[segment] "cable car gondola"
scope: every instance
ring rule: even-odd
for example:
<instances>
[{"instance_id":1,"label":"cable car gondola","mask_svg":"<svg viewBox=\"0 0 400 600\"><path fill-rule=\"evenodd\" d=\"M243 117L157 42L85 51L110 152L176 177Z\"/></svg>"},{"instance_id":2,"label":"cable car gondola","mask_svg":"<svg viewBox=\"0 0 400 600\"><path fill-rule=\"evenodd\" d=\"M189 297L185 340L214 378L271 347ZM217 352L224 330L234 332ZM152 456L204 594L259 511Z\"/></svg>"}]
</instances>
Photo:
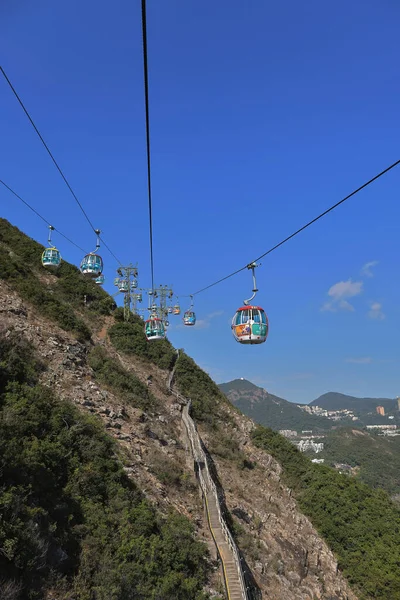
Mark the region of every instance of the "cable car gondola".
<instances>
[{"instance_id":1,"label":"cable car gondola","mask_svg":"<svg viewBox=\"0 0 400 600\"><path fill-rule=\"evenodd\" d=\"M94 280L95 283L99 285L100 285L104 284L105 280L105 278L104 274L101 274L95 279Z\"/></svg>"},{"instance_id":2,"label":"cable car gondola","mask_svg":"<svg viewBox=\"0 0 400 600\"><path fill-rule=\"evenodd\" d=\"M231 328L236 341L243 344L260 344L266 341L268 335L269 325L267 316L264 310L260 306L248 305L254 298L257 292L255 275L254 270L257 265L252 262L247 268L252 270L253 280L253 294L250 299L244 301L244 305L237 310L232 320Z\"/></svg>"},{"instance_id":3,"label":"cable car gondola","mask_svg":"<svg viewBox=\"0 0 400 600\"><path fill-rule=\"evenodd\" d=\"M151 341L154 340L158 340L165 339L166 335L165 328L163 321L156 316L151 315L149 319L145 321L145 325L144 329L147 340Z\"/></svg>"},{"instance_id":4,"label":"cable car gondola","mask_svg":"<svg viewBox=\"0 0 400 600\"><path fill-rule=\"evenodd\" d=\"M127 293L129 290L129 281L124 279L121 279L118 284L118 288L120 292Z\"/></svg>"},{"instance_id":5,"label":"cable car gondola","mask_svg":"<svg viewBox=\"0 0 400 600\"><path fill-rule=\"evenodd\" d=\"M188 326L194 326L196 322L196 317L195 312L191 309L193 309L193 296L189 296L191 297L191 304L188 310L184 312L183 320L184 324Z\"/></svg>"},{"instance_id":6,"label":"cable car gondola","mask_svg":"<svg viewBox=\"0 0 400 600\"><path fill-rule=\"evenodd\" d=\"M58 269L61 264L62 258L61 260L61 255L57 248L51 245L51 233L55 228L49 224L49 228L48 243L49 247L44 250L41 258L42 266L49 269Z\"/></svg>"},{"instance_id":7,"label":"cable car gondola","mask_svg":"<svg viewBox=\"0 0 400 600\"><path fill-rule=\"evenodd\" d=\"M265 342L268 334L268 319L264 310L258 306L246 305L238 309L232 321L232 330L236 341L245 344L259 344Z\"/></svg>"},{"instance_id":8,"label":"cable car gondola","mask_svg":"<svg viewBox=\"0 0 400 600\"><path fill-rule=\"evenodd\" d=\"M100 233L100 230L94 230L97 236L96 247L95 251L88 254L83 258L81 262L80 269L82 273L91 277L96 278L102 274L103 268L103 261L100 255L96 254L96 253L100 246L100 241L99 237Z\"/></svg>"}]
</instances>

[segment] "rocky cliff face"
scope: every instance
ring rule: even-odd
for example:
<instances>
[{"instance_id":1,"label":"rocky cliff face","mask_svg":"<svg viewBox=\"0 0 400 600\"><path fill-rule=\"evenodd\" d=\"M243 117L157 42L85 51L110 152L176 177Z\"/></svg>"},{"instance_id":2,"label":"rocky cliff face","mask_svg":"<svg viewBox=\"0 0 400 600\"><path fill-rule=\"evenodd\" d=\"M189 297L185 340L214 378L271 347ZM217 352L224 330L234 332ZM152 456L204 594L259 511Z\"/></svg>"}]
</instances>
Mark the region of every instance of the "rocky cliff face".
<instances>
[{"instance_id":1,"label":"rocky cliff face","mask_svg":"<svg viewBox=\"0 0 400 600\"><path fill-rule=\"evenodd\" d=\"M81 344L72 336L38 314L36 310L24 301L4 282L0 280L0 327L6 333L13 330L26 337L35 347L47 366L42 375L42 383L51 387L62 398L66 398L103 421L105 427L123 448L126 472L135 480L147 497L164 512L171 506L195 521L198 533L209 545L212 556L217 557L207 524L181 417L181 406L166 386L170 374L143 360L119 355L108 340L106 330L113 317L104 317L92 338L94 344L100 345L128 371L133 372L144 384L148 384L148 376L152 375L151 391L157 400L157 408L150 411L134 408L105 386L97 382L87 360L89 345ZM219 427L227 438L234 441L244 462L235 460L222 446L211 425L199 424L199 432L214 464L221 495L231 516L241 551L250 568L259 591L258 597L279 600L357 600L339 571L334 556L307 519L299 510L290 492L280 481L280 466L267 454L255 448L249 439L254 423L227 403L221 407ZM216 589L222 585L218 570L211 585Z\"/></svg>"}]
</instances>

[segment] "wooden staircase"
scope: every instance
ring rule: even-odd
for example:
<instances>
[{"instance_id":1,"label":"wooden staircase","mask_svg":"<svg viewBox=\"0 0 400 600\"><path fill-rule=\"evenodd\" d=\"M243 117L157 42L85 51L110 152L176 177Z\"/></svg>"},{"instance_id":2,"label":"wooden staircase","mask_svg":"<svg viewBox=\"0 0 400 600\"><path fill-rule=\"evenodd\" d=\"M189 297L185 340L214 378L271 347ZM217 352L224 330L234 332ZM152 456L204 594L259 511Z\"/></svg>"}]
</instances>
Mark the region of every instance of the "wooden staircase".
<instances>
[{"instance_id":1,"label":"wooden staircase","mask_svg":"<svg viewBox=\"0 0 400 600\"><path fill-rule=\"evenodd\" d=\"M177 398L185 402L182 412L182 419L187 431L190 442L191 452L193 457L205 503L210 530L222 563L226 590L228 600L249 600L239 554L235 543L221 513L217 490L208 468L207 459L198 433L195 424L190 415L190 409L191 401L184 398L171 389L176 366L176 361L168 378L167 387ZM179 356L179 351L177 351L177 359Z\"/></svg>"},{"instance_id":2,"label":"wooden staircase","mask_svg":"<svg viewBox=\"0 0 400 600\"><path fill-rule=\"evenodd\" d=\"M212 492L208 492L206 498L206 502L209 525L222 562L224 572L224 576L229 600L242 600L247 597L243 595L238 570L233 553L226 539L219 520L219 515L217 507L217 500Z\"/></svg>"},{"instance_id":3,"label":"wooden staircase","mask_svg":"<svg viewBox=\"0 0 400 600\"><path fill-rule=\"evenodd\" d=\"M239 555L233 539L225 522L222 516L216 488L208 469L207 460L201 445L201 441L194 423L189 414L190 402L183 407L182 418L187 430L191 445L192 452L195 463L197 464L200 483L205 501L209 526L223 566L224 577L228 600L248 600L245 584L244 577L241 569Z\"/></svg>"}]
</instances>

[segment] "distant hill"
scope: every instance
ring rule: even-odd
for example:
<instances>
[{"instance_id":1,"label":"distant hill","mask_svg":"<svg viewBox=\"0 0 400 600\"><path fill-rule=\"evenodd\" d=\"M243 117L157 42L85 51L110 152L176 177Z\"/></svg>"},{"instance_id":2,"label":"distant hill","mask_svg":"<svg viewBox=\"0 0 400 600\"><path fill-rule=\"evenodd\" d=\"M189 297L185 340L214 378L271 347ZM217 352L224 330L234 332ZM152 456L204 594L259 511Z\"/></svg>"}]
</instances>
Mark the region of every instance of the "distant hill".
<instances>
[{"instance_id":1,"label":"distant hill","mask_svg":"<svg viewBox=\"0 0 400 600\"><path fill-rule=\"evenodd\" d=\"M385 412L389 414L398 415L397 405L397 401L393 399L383 398L359 398L335 392L328 392L308 404L311 406L319 406L328 410L333 410L348 409L354 411L355 415L360 416L367 415L368 413L372 413L376 422L376 418L380 416L376 414L376 406L382 406L385 408ZM380 422L387 422L385 418L380 417Z\"/></svg>"},{"instance_id":2,"label":"distant hill","mask_svg":"<svg viewBox=\"0 0 400 600\"><path fill-rule=\"evenodd\" d=\"M324 440L324 449L320 456L332 467L335 463L345 463L354 468L357 478L373 487L381 487L393 495L400 494L400 436L391 438L382 436L357 429L347 428L340 428L328 433Z\"/></svg>"},{"instance_id":3,"label":"distant hill","mask_svg":"<svg viewBox=\"0 0 400 600\"><path fill-rule=\"evenodd\" d=\"M284 399L269 393L265 390L244 379L236 379L231 382L220 384L219 388L235 406L248 416L258 423L269 427L276 430L283 429L293 429L301 433L302 430L329 430L335 423L323 417L311 415L304 412L294 404Z\"/></svg>"}]
</instances>

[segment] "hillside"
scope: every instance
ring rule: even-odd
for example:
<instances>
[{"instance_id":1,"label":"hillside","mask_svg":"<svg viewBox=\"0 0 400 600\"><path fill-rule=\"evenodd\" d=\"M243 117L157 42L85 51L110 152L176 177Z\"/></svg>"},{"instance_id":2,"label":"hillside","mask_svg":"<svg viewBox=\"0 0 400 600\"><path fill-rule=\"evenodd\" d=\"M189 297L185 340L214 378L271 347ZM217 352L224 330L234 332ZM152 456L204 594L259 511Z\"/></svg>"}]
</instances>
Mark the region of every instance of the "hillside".
<instances>
[{"instance_id":1,"label":"hillside","mask_svg":"<svg viewBox=\"0 0 400 600\"><path fill-rule=\"evenodd\" d=\"M370 413L376 414L376 406L383 406L386 412L390 411L392 412L397 409L397 401L393 399L383 398L359 398L335 392L329 392L322 395L308 404L312 406L319 406L328 410L335 410L346 409L353 410L357 414L363 414Z\"/></svg>"},{"instance_id":2,"label":"hillside","mask_svg":"<svg viewBox=\"0 0 400 600\"><path fill-rule=\"evenodd\" d=\"M111 437L106 435L100 421L85 415L66 400L57 399L48 386L39 385L40 375L47 369L38 358L33 346L15 332L0 339L1 364L0 369L0 440L1 474L0 505L3 518L0 523L0 576L1 600L21 598L43 598L48 590L57 590L57 598L62 598L69 589L78 598L122 598L153 598L155 591L160 597L171 600L192 598L206 600L203 590L210 567L207 549L204 543L195 540L193 526L187 518L173 511L164 517L146 499L139 487L124 471L123 458Z\"/></svg>"},{"instance_id":3,"label":"hillside","mask_svg":"<svg viewBox=\"0 0 400 600\"><path fill-rule=\"evenodd\" d=\"M276 430L285 429L291 429L300 432L303 430L324 431L332 428L333 422L326 418L312 415L304 412L294 404L288 401L269 393L262 388L257 386L246 380L236 379L227 383L219 384L219 388L226 396L239 410L259 424L264 425Z\"/></svg>"},{"instance_id":4,"label":"hillside","mask_svg":"<svg viewBox=\"0 0 400 600\"><path fill-rule=\"evenodd\" d=\"M324 440L324 449L320 456L330 465L337 463L344 463L353 467L353 473L357 478L375 488L382 488L392 495L400 495L400 436L391 438L382 436L357 429L341 428L329 433Z\"/></svg>"},{"instance_id":5,"label":"hillside","mask_svg":"<svg viewBox=\"0 0 400 600\"><path fill-rule=\"evenodd\" d=\"M41 246L0 219L0 548L0 599L8 600L220 600L227 597L225 589L226 574L211 533L199 485L199 464L192 450L182 410L191 398L191 414L201 438L200 445L218 493L222 514L236 541L248 591L248 600L267 598L278 600L339 600L400 599L398 524L400 514L383 491L377 492L326 467L314 465L278 434L255 424L231 405L215 384L182 350L179 355L168 341L147 343L139 317L126 323L110 296L85 279L73 265L64 264L57 274L49 274L40 267Z\"/></svg>"}]
</instances>

